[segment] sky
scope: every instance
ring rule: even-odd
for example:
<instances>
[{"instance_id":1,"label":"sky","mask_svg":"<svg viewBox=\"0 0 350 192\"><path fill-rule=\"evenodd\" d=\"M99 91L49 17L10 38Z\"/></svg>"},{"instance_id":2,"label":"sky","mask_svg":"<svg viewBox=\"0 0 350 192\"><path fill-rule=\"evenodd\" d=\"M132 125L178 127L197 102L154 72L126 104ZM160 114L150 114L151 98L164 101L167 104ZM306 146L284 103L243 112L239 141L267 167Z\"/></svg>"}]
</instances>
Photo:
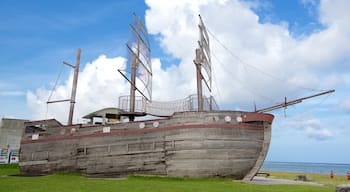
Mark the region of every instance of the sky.
<instances>
[{"instance_id":1,"label":"sky","mask_svg":"<svg viewBox=\"0 0 350 192\"><path fill-rule=\"evenodd\" d=\"M221 109L253 111L255 105L260 108L283 102L285 97L289 100L314 94L323 90L336 89L335 93L308 100L296 105L270 112L276 117L272 127L272 140L267 160L272 161L336 163L350 163L350 156L348 152L350 130L347 121L350 116L350 26L350 0L294 0L288 1L266 0L210 0L192 1L188 0L166 1L147 0L111 1L50 1L39 0L31 1L18 1L0 0L0 116L10 118L34 119L56 118L64 123L67 123L68 104L45 104L49 97L53 100L69 98L72 78L72 70L62 64L62 60L74 64L77 48L82 49L74 122L82 122L81 117L93 111L106 107L118 107L118 96L128 95L129 86L117 70L125 68L128 58L127 50L125 44L131 38L129 25L133 20L133 13L137 14L145 24L150 35L153 76L153 100L170 101L184 98L196 92L195 69L193 61L198 38L198 13L201 15L209 31L213 70L213 94ZM56 90L51 91L56 83Z\"/></svg>"}]
</instances>

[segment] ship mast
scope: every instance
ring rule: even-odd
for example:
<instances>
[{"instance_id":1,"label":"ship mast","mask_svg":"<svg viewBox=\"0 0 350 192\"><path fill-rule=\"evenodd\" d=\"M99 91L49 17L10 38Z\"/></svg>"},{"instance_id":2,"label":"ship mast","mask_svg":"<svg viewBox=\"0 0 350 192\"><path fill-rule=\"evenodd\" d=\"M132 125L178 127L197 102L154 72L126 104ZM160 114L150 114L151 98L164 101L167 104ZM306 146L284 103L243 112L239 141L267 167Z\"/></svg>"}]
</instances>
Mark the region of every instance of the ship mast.
<instances>
[{"instance_id":1,"label":"ship mast","mask_svg":"<svg viewBox=\"0 0 350 192\"><path fill-rule=\"evenodd\" d=\"M73 65L74 71L74 73L72 87L70 103L70 109L69 113L68 124L71 125L73 120L74 109L75 103L76 93L78 78L80 64L80 60L81 50L80 47L77 51L76 63L74 67Z\"/></svg>"},{"instance_id":2,"label":"ship mast","mask_svg":"<svg viewBox=\"0 0 350 192\"><path fill-rule=\"evenodd\" d=\"M131 27L137 39L137 44L134 48L134 50L129 46L127 44L128 49L132 52L131 57L131 67L130 86L130 112L131 114L135 113L135 94L137 89L136 86L136 80L137 66L139 65L140 51L141 47L140 46L142 40L140 34L139 34L143 27L139 19L136 15L134 15L136 20L136 26L131 25ZM129 120L133 122L135 117L132 115L130 115Z\"/></svg>"},{"instance_id":3,"label":"ship mast","mask_svg":"<svg viewBox=\"0 0 350 192\"><path fill-rule=\"evenodd\" d=\"M197 91L198 107L198 111L203 111L203 100L202 87L202 83L203 77L201 73L201 67L200 54L200 49L198 48L194 51L196 51L196 57L194 61L196 68L196 73L197 87Z\"/></svg>"},{"instance_id":4,"label":"ship mast","mask_svg":"<svg viewBox=\"0 0 350 192\"><path fill-rule=\"evenodd\" d=\"M136 68L137 64L136 57L133 53L131 56L131 70L130 87L130 112L131 114L135 112L135 100L136 82ZM130 115L129 118L130 121L134 121L134 118L136 118L132 115ZM136 49L138 55L139 53L139 44L138 42L137 51Z\"/></svg>"},{"instance_id":5,"label":"ship mast","mask_svg":"<svg viewBox=\"0 0 350 192\"><path fill-rule=\"evenodd\" d=\"M204 111L204 102L203 93L202 82L204 82L209 91L210 95L209 102L209 110L213 109L212 85L211 56L209 42L209 36L206 28L202 19L200 15L199 16L200 21L198 26L199 28L199 34L200 38L198 42L199 47L195 51L195 55L194 63L196 67L197 92L198 104L198 111ZM270 111L281 108L285 108L288 106L300 103L304 100L323 95L328 94L335 92L335 90L324 91L316 94L290 101L287 101L287 99L285 96L285 101L279 104L272 106L260 109L256 109L256 105L253 110L258 113L262 113ZM202 71L204 73L204 77L203 75Z\"/></svg>"},{"instance_id":6,"label":"ship mast","mask_svg":"<svg viewBox=\"0 0 350 192\"><path fill-rule=\"evenodd\" d=\"M149 103L152 99L152 71L150 55L150 45L148 37L148 33L146 29L140 20L140 18L134 14L135 19L135 23L130 25L133 39L128 43L126 45L131 57L129 61L128 67L130 67L130 75L129 77L120 70L118 68L118 71L130 84L129 106L129 111L127 115L129 116L129 121L134 121L135 116L139 116L145 114L140 111L138 101L136 101L136 91ZM144 90L140 90L139 84L136 83L142 83Z\"/></svg>"},{"instance_id":7,"label":"ship mast","mask_svg":"<svg viewBox=\"0 0 350 192\"><path fill-rule=\"evenodd\" d=\"M68 119L68 125L72 125L73 121L74 108L76 95L77 86L80 63L80 60L81 50L79 47L77 51L76 64L74 65L70 64L64 61L62 63L70 67L74 68L74 73L72 85L71 98L69 99L60 100L52 101L47 101L47 104L61 102L65 102L69 101L70 103L70 107Z\"/></svg>"},{"instance_id":8,"label":"ship mast","mask_svg":"<svg viewBox=\"0 0 350 192\"><path fill-rule=\"evenodd\" d=\"M213 99L212 94L212 82L211 59L208 33L205 26L203 21L200 15L199 16L200 21L198 26L199 28L199 32L200 38L198 42L199 47L195 51L196 56L194 61L193 61L196 67L197 90L198 106L198 111L203 111L204 107L203 95L202 82L204 82L209 91L210 95L209 102L209 110L212 110ZM202 68L204 68L205 73L206 77L204 77L202 72Z\"/></svg>"}]
</instances>

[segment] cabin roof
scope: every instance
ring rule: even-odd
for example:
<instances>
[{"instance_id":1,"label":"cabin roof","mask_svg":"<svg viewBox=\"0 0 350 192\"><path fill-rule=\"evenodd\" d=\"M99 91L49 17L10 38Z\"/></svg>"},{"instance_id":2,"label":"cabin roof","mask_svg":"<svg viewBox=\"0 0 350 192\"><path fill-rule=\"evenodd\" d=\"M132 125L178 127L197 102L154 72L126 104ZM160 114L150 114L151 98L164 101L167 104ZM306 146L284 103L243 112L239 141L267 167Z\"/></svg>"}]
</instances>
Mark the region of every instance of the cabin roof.
<instances>
[{"instance_id":1,"label":"cabin roof","mask_svg":"<svg viewBox=\"0 0 350 192\"><path fill-rule=\"evenodd\" d=\"M119 116L125 113L125 111L119 108L110 107L108 108L104 108L91 113L84 116L82 117L86 119L90 119L94 117L103 117L107 114L114 114L118 116Z\"/></svg>"}]
</instances>

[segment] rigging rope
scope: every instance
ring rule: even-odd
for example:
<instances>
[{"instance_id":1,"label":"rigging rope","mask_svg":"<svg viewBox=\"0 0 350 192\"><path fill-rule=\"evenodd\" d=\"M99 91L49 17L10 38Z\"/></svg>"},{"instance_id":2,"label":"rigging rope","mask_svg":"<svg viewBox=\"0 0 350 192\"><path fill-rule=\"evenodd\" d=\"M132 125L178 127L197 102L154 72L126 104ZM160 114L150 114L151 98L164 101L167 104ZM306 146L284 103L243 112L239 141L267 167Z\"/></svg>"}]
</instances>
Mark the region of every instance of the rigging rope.
<instances>
[{"instance_id":1,"label":"rigging rope","mask_svg":"<svg viewBox=\"0 0 350 192\"><path fill-rule=\"evenodd\" d=\"M235 76L230 76L232 77L238 81L241 86L242 86L250 92L251 94L256 95L262 98L271 101L269 102L273 102L278 103L275 101L271 98L267 96L259 94L246 86L245 85L239 78ZM228 70L224 64L224 63L219 60L217 56L213 53L212 54L217 61L225 68L225 71L229 71Z\"/></svg>"},{"instance_id":2,"label":"rigging rope","mask_svg":"<svg viewBox=\"0 0 350 192\"><path fill-rule=\"evenodd\" d=\"M216 87L217 92L218 96L218 99L217 104L219 105L221 103L222 99L221 92L219 88L219 86L215 86L212 87ZM212 70L212 76L214 80L214 84L217 84L218 85L218 81L217 81L215 73L215 69L213 67ZM211 54L215 56L213 57L216 57L213 53Z\"/></svg>"},{"instance_id":3,"label":"rigging rope","mask_svg":"<svg viewBox=\"0 0 350 192\"><path fill-rule=\"evenodd\" d=\"M211 32L207 26L207 30L208 32L214 39L215 40L233 57L239 61L241 63L245 65L254 69L264 75L271 78L272 79L284 82L288 84L289 84L288 81L285 80L277 77L258 68L253 65L250 64L244 61L238 56L235 54L224 44ZM305 87L297 85L293 85L302 89L303 89L311 91L323 91L325 90L320 90L312 88Z\"/></svg>"},{"instance_id":4,"label":"rigging rope","mask_svg":"<svg viewBox=\"0 0 350 192\"><path fill-rule=\"evenodd\" d=\"M309 114L325 102L332 93L326 95L325 96L321 101L317 103L305 110L304 111L298 112L298 114L292 116L292 118L298 119L302 119L306 117L306 114ZM274 113L274 116L276 117L280 117L283 116L278 113ZM284 114L283 117L288 118L288 115ZM285 108L284 107L284 111L286 114L285 110L289 108L289 107Z\"/></svg>"},{"instance_id":5,"label":"rigging rope","mask_svg":"<svg viewBox=\"0 0 350 192\"><path fill-rule=\"evenodd\" d=\"M51 97L52 97L53 93L56 89L56 87L57 85L63 70L64 65L62 62L61 68L56 80L52 90L51 91L50 95L49 96L47 101L50 101Z\"/></svg>"},{"instance_id":6,"label":"rigging rope","mask_svg":"<svg viewBox=\"0 0 350 192\"><path fill-rule=\"evenodd\" d=\"M325 97L319 102L313 105L313 108L309 107L311 108L300 113L298 113L299 116L304 117L306 113L310 113L312 111L317 107L321 105L325 102L326 99L328 99L328 97L333 93L325 95Z\"/></svg>"},{"instance_id":7,"label":"rigging rope","mask_svg":"<svg viewBox=\"0 0 350 192\"><path fill-rule=\"evenodd\" d=\"M51 91L51 92L47 100L48 101L50 101L52 96L55 91L59 80L63 70L64 65L62 62L61 68L57 77L54 85L52 90ZM47 119L49 107L47 106L50 104L46 103L46 108L45 119Z\"/></svg>"}]
</instances>

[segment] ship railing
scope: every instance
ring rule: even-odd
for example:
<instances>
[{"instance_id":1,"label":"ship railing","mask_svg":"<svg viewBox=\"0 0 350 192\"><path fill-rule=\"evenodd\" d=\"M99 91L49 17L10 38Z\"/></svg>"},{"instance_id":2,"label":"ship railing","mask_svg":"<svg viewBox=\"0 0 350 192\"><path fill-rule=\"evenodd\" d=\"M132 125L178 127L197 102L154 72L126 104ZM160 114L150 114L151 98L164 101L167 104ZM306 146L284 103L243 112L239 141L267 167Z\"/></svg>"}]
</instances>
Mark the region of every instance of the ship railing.
<instances>
[{"instance_id":1,"label":"ship railing","mask_svg":"<svg viewBox=\"0 0 350 192\"><path fill-rule=\"evenodd\" d=\"M146 103L147 103L145 98L141 96L136 96L135 99L135 107L134 111L137 112L146 112ZM126 96L120 96L119 99L119 108L125 111L130 111L130 96L128 95L124 95Z\"/></svg>"},{"instance_id":2,"label":"ship railing","mask_svg":"<svg viewBox=\"0 0 350 192\"><path fill-rule=\"evenodd\" d=\"M170 116L174 113L177 112L194 111L198 111L198 99L197 95L191 95L183 99L172 101L155 101L149 102L141 96L135 98L135 112L143 112L151 115L158 116ZM219 109L218 105L213 97L203 97L203 111L217 110ZM127 96L121 96L119 99L119 108L126 111L130 111L130 98L127 94Z\"/></svg>"}]
</instances>

